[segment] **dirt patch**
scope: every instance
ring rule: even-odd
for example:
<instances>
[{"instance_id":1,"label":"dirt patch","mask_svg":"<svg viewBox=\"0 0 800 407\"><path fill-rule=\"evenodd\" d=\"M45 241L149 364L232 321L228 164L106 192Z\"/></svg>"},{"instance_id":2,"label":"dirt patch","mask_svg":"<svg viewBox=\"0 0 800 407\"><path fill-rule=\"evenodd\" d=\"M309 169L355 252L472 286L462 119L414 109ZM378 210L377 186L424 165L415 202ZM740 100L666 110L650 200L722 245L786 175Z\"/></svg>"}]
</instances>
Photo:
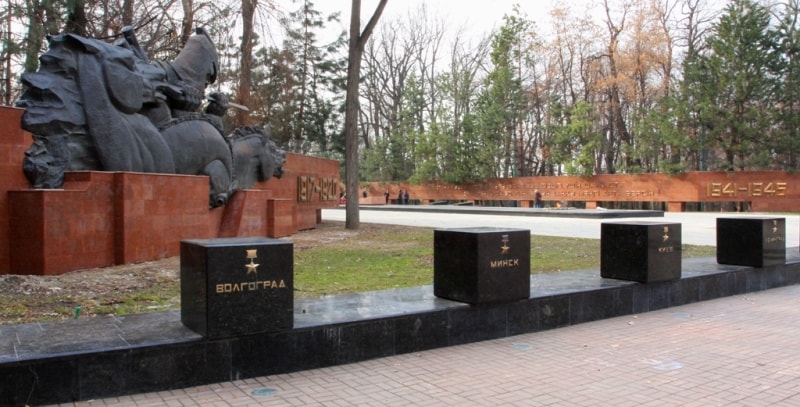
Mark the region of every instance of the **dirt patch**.
<instances>
[{"instance_id":1,"label":"dirt patch","mask_svg":"<svg viewBox=\"0 0 800 407\"><path fill-rule=\"evenodd\" d=\"M179 295L173 295L166 301L153 299L165 297L164 293L179 293L180 257L175 257L141 263L75 271L56 276L0 275L0 324L6 324L74 318L76 313L83 317L112 313L124 306L124 313L156 311L179 308ZM302 250L366 234L375 234L393 229L400 233L408 227L400 226L364 224L356 231L344 229L344 222L324 221L316 229L300 232L284 239L294 242L294 250Z\"/></svg>"}]
</instances>

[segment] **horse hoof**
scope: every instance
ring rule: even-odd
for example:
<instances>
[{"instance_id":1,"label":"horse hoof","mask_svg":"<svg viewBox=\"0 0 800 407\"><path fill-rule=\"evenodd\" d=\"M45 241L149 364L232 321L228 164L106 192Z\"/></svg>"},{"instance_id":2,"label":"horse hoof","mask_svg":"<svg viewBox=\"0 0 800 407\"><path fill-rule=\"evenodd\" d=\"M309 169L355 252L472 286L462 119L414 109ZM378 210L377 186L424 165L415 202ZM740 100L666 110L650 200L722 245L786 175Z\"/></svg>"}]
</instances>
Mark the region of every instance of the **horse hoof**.
<instances>
[{"instance_id":1,"label":"horse hoof","mask_svg":"<svg viewBox=\"0 0 800 407\"><path fill-rule=\"evenodd\" d=\"M210 207L214 208L222 206L226 204L228 199L228 194L218 194L217 196L212 198L210 202Z\"/></svg>"}]
</instances>

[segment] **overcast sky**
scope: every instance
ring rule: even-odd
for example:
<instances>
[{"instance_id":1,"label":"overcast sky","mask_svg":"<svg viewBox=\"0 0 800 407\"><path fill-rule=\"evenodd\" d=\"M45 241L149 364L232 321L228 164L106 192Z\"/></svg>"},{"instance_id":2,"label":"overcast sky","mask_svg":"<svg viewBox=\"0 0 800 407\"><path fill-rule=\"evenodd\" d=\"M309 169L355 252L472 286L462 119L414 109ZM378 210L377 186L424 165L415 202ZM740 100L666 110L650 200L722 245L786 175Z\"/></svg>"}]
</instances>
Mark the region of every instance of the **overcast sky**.
<instances>
[{"instance_id":1,"label":"overcast sky","mask_svg":"<svg viewBox=\"0 0 800 407\"><path fill-rule=\"evenodd\" d=\"M552 6L552 0L403 0L389 0L383 14L382 19L402 17L416 10L424 3L431 17L441 17L455 28L461 26L467 27L470 34L478 36L502 25L502 19L505 14L513 14L513 4L520 4L523 13L541 27L547 24L547 16ZM337 11L341 12L341 21L346 26L349 22L352 0L318 0L315 4L316 8L326 14ZM378 0L362 0L362 25L366 23L378 4ZM568 2L576 13L581 13L583 5L588 0L561 0Z\"/></svg>"}]
</instances>

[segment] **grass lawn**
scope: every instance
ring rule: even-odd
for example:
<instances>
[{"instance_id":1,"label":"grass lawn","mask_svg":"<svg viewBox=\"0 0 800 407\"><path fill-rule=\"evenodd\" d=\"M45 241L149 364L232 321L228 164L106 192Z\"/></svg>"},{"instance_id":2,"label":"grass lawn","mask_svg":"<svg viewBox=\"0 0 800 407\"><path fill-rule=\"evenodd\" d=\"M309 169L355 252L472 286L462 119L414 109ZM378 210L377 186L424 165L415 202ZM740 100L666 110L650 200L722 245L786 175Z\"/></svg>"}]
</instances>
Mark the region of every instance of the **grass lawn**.
<instances>
[{"instance_id":1,"label":"grass lawn","mask_svg":"<svg viewBox=\"0 0 800 407\"><path fill-rule=\"evenodd\" d=\"M388 225L362 224L358 231L345 230L342 222L322 222L317 229L301 232L289 238L294 244L294 278L295 298L310 297L424 285L431 285L433 280L433 229ZM180 309L180 264L178 256L157 261L72 272L57 276L0 276L0 324L14 324L111 314L120 315ZM600 269L600 240L535 236L531 236L531 270L532 274L584 269ZM711 246L683 246L682 257L715 256L715 248Z\"/></svg>"},{"instance_id":2,"label":"grass lawn","mask_svg":"<svg viewBox=\"0 0 800 407\"><path fill-rule=\"evenodd\" d=\"M323 245L295 251L295 285L296 297L307 297L433 284L433 228L404 228L401 234L393 227L387 227L387 231L375 230L366 230L350 238ZM600 267L600 240L594 239L535 236L531 236L531 273L535 274ZM682 257L715 256L715 248L711 246L698 246L684 245Z\"/></svg>"}]
</instances>

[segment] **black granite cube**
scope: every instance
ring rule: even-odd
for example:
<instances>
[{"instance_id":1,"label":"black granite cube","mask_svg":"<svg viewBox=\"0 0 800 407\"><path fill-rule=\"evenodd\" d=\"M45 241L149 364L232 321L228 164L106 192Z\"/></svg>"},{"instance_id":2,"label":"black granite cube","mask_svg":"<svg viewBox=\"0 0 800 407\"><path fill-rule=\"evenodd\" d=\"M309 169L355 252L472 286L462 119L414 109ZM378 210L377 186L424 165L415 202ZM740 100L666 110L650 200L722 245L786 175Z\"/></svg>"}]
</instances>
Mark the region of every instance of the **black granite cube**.
<instances>
[{"instance_id":1,"label":"black granite cube","mask_svg":"<svg viewBox=\"0 0 800 407\"><path fill-rule=\"evenodd\" d=\"M758 267L764 267L785 264L786 258L785 235L785 218L773 217L737 217L725 218L721 217L716 219L717 247L716 255L718 264L725 264Z\"/></svg>"},{"instance_id":2,"label":"black granite cube","mask_svg":"<svg viewBox=\"0 0 800 407\"><path fill-rule=\"evenodd\" d=\"M630 221L601 223L601 277L646 283L668 281L680 279L681 275L681 223L639 222Z\"/></svg>"},{"instance_id":3,"label":"black granite cube","mask_svg":"<svg viewBox=\"0 0 800 407\"><path fill-rule=\"evenodd\" d=\"M475 228L437 229L434 232L434 294L439 297L474 304L512 301L530 298L530 230L484 227Z\"/></svg>"},{"instance_id":4,"label":"black granite cube","mask_svg":"<svg viewBox=\"0 0 800 407\"><path fill-rule=\"evenodd\" d=\"M201 240L185 240L181 242L181 264L180 271L181 293L181 320L184 325L207 338L220 338L291 329L293 325L293 244L286 241L257 237L253 238L225 238Z\"/></svg>"}]
</instances>

